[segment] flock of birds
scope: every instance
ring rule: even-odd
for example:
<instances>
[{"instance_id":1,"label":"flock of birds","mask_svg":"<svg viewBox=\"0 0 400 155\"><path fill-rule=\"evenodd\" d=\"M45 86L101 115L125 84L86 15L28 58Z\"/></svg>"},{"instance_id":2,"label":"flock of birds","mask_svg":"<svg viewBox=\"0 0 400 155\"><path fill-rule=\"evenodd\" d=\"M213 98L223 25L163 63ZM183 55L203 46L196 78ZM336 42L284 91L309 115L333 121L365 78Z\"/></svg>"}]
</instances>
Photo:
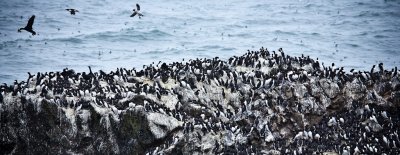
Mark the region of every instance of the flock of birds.
<instances>
[{"instance_id":1,"label":"flock of birds","mask_svg":"<svg viewBox=\"0 0 400 155\"><path fill-rule=\"evenodd\" d=\"M398 132L400 128L399 121L398 108L389 109L373 103L383 102L382 98L394 103L400 103L400 78L397 67L389 71L384 69L383 64L379 64L377 69L373 66L371 71L357 71L351 70L349 74L345 73L343 67L337 68L334 64L326 66L318 61L305 56L297 57L287 56L281 48L276 52L262 48L258 51L249 51L243 56L234 56L223 62L218 57L211 59L197 59L186 62L168 64L164 63L145 65L142 70L120 68L107 74L103 71L93 72L89 66L89 73L76 73L72 70L65 68L62 72L38 73L34 75L30 74L26 82L15 81L13 85L8 86L4 84L0 86L0 102L9 102L16 97L24 97L26 101L32 102L46 100L61 107L68 107L77 110L86 109L91 106L109 109L109 113L117 115L122 111L134 107L143 107L146 112L155 112L164 114L175 118L183 123L181 131L184 136L175 135L166 140L164 144L149 149L147 154L156 154L180 145L190 145L185 136L200 143L207 141L205 137L212 137L213 147L208 150L201 150L210 153L259 154L267 148L283 154L309 154L331 151L343 154L374 154L379 153L394 154L399 153L400 143ZM295 113L311 113L315 110L311 107L327 103L333 104L334 97L339 98L346 95L329 96L335 89L342 91L352 91L347 88L353 85L357 85L361 88L354 91L365 91L367 99L351 99L351 109L339 111L331 115L324 113L320 123L312 125L301 125L303 121L296 121ZM291 130L289 136L279 134L280 128L286 128L285 123ZM321 91L315 94L320 89L325 89L333 91ZM238 121L243 116L247 121ZM320 79L327 79L324 84ZM252 143L259 140L263 143ZM230 136L232 143L227 140ZM362 103L367 101L372 103Z\"/></svg>"},{"instance_id":2,"label":"flock of birds","mask_svg":"<svg viewBox=\"0 0 400 155\"><path fill-rule=\"evenodd\" d=\"M334 64L326 66L308 57L291 57L285 54L281 48L275 53L262 48L258 51L249 51L244 55L239 57L235 56L225 62L218 58L189 60L185 63L161 63L144 66L142 70L119 68L114 72L108 74L102 71L93 73L89 66L89 73L76 73L72 70L65 69L61 72L39 73L35 75L29 74L27 81L15 81L13 85L4 84L0 86L0 103L10 102L16 97L23 97L30 102L39 102L44 99L61 107L67 107L79 110L94 106L111 109L110 113L117 114L130 107L142 106L146 112L155 112L164 114L175 118L183 123L182 130L183 134L199 142L205 141L203 137L213 135L213 147L207 151L214 154L237 154L266 153L263 148L271 149L283 154L310 154L331 151L340 153L344 155L355 154L400 154L400 139L398 133L400 126L399 121L398 108L390 109L374 104L363 103L357 100L352 101L350 110L344 110L336 112L328 117L323 116L319 123L310 126L292 127L292 138L288 138L276 133L271 125L275 122L285 124L279 120L283 118L292 118L281 114L284 113L290 115L295 112L303 112L309 110L300 103L301 98L318 97L310 92L313 88L315 78L327 79L342 91L348 83L360 83L375 91L367 95L368 100L378 102L384 97L392 102L400 102L400 80L397 67L389 71L385 70L381 62L376 70L375 64L370 71L358 71L350 70L350 74L346 74L343 67L337 68ZM304 84L308 92L300 96L288 97L284 95L273 93L273 90L283 91L282 87L289 83ZM147 154L156 154L178 145L188 145L185 137L171 136L163 145L148 149ZM19 28L18 32L24 30L36 36L33 27L35 15L32 15L25 27ZM141 5L137 4L130 17L144 17L139 11ZM261 111L265 113L266 108L274 113L269 115L258 115L253 111ZM228 137L234 137L232 145L221 139ZM294 95L297 89L293 85L289 85L289 91ZM266 144L252 144L251 139L258 139ZM244 123L235 121L239 117L244 117L249 121ZM79 11L75 9L65 9L74 15ZM128 101L134 98L142 98L134 103ZM246 143L240 143L244 138ZM385 92L376 92L376 89ZM28 94L36 94L36 97Z\"/></svg>"},{"instance_id":3,"label":"flock of birds","mask_svg":"<svg viewBox=\"0 0 400 155\"><path fill-rule=\"evenodd\" d=\"M22 32L20 31L24 30L31 33L32 35L36 35L36 33L33 29L33 27L32 27L34 23L35 15L32 15L28 21L27 25L24 27L18 29L18 32ZM140 19L144 15L138 11L140 11L140 5L138 4L136 4L136 9L133 9L133 12L131 16L129 17L135 17L133 16L138 15ZM70 9L64 9L68 11L69 11L71 15L75 15L75 14L80 11L77 10L72 8Z\"/></svg>"}]
</instances>

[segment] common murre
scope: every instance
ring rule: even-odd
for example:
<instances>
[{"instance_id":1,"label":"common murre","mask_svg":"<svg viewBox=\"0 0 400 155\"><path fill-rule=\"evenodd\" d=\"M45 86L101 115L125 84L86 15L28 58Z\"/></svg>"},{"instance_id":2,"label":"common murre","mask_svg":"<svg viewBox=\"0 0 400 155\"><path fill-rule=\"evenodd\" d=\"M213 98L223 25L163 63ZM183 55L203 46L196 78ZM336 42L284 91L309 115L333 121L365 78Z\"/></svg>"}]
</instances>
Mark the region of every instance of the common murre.
<instances>
[{"instance_id":1,"label":"common murre","mask_svg":"<svg viewBox=\"0 0 400 155\"><path fill-rule=\"evenodd\" d=\"M144 14L139 13L140 9L140 5L138 4L136 4L136 9L137 10L133 9L133 12L131 16L129 17L134 17L136 15L140 16L139 17L140 20L141 18L143 15Z\"/></svg>"},{"instance_id":2,"label":"common murre","mask_svg":"<svg viewBox=\"0 0 400 155\"><path fill-rule=\"evenodd\" d=\"M80 12L78 10L74 9L64 9L68 11L69 11L71 15L75 15L76 12Z\"/></svg>"},{"instance_id":3,"label":"common murre","mask_svg":"<svg viewBox=\"0 0 400 155\"><path fill-rule=\"evenodd\" d=\"M25 30L31 33L33 34L31 35L36 35L36 34L35 30L34 32L32 26L34 22L35 16L36 15L32 15L30 19L28 21L27 25L25 27L21 28L18 29L18 32L21 32L21 30Z\"/></svg>"}]
</instances>

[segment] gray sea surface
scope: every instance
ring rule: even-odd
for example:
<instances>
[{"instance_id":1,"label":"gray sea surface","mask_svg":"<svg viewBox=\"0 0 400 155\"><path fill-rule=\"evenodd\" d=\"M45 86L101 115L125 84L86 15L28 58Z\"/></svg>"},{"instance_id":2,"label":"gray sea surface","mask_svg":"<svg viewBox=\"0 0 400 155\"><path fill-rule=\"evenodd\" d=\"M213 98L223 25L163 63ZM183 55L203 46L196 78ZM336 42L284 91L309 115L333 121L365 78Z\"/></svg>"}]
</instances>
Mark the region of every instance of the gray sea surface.
<instances>
[{"instance_id":1,"label":"gray sea surface","mask_svg":"<svg viewBox=\"0 0 400 155\"><path fill-rule=\"evenodd\" d=\"M88 66L92 66L93 70L111 71L119 67L141 69L143 65L147 65L153 62L171 62L199 58L207 58L218 57L225 60L234 55L241 55L248 50L257 50L263 46L272 51L282 47L286 54L293 56L309 55L313 59L317 58L327 66L334 62L338 66L344 66L347 71L353 68L357 70L368 70L375 64L383 62L386 69L391 69L400 64L400 0L366 0L255 0L219 0L215 1L181 0L154 0L150 1L112 0L0 0L0 83L11 83L15 80L27 80L27 73L59 71L66 67L79 72L88 71ZM26 32L18 33L17 29L25 26L28 20L33 15L37 16L33 27L38 35L32 36ZM136 3L140 4L144 18L130 17ZM65 8L74 8L80 11L75 15L70 15Z\"/></svg>"}]
</instances>

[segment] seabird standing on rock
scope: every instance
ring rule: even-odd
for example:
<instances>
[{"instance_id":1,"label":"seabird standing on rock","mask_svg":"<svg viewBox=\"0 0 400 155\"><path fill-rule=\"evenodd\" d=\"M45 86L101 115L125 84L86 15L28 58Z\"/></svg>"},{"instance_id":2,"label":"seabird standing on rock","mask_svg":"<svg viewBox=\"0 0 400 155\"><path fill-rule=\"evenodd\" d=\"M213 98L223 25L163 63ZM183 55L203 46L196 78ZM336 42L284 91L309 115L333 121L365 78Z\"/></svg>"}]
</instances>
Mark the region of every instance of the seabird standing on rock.
<instances>
[{"instance_id":1,"label":"seabird standing on rock","mask_svg":"<svg viewBox=\"0 0 400 155\"><path fill-rule=\"evenodd\" d=\"M74 9L64 9L68 11L69 11L71 15L75 15L76 12L80 12L78 10Z\"/></svg>"},{"instance_id":2,"label":"seabird standing on rock","mask_svg":"<svg viewBox=\"0 0 400 155\"><path fill-rule=\"evenodd\" d=\"M24 28L20 28L19 27L18 32L21 32L21 30L25 30L31 33L33 34L31 35L36 35L36 34L35 30L34 32L32 26L34 22L35 16L36 15L32 15L32 16L29 20L27 24Z\"/></svg>"},{"instance_id":3,"label":"seabird standing on rock","mask_svg":"<svg viewBox=\"0 0 400 155\"><path fill-rule=\"evenodd\" d=\"M142 15L143 16L140 12L139 14L140 9L140 5L138 4L136 4L136 9L137 7L136 11L134 8L133 11L134 11L133 14L129 17L133 17L137 14L139 17L140 19Z\"/></svg>"}]
</instances>

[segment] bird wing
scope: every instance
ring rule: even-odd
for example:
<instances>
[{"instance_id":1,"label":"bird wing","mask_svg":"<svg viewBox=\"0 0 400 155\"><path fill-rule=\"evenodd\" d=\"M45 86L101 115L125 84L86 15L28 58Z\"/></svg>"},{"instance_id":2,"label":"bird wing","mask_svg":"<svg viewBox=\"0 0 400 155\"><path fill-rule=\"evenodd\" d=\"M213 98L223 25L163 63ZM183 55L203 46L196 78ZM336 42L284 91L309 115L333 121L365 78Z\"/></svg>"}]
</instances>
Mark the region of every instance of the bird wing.
<instances>
[{"instance_id":1,"label":"bird wing","mask_svg":"<svg viewBox=\"0 0 400 155\"><path fill-rule=\"evenodd\" d=\"M35 16L36 15L32 15L32 16L29 20L25 28L30 29L32 29L32 26L34 22Z\"/></svg>"},{"instance_id":2,"label":"bird wing","mask_svg":"<svg viewBox=\"0 0 400 155\"><path fill-rule=\"evenodd\" d=\"M140 8L140 5L138 4L136 4L137 9L139 12Z\"/></svg>"},{"instance_id":3,"label":"bird wing","mask_svg":"<svg viewBox=\"0 0 400 155\"><path fill-rule=\"evenodd\" d=\"M133 17L138 13L135 12L129 17Z\"/></svg>"}]
</instances>

